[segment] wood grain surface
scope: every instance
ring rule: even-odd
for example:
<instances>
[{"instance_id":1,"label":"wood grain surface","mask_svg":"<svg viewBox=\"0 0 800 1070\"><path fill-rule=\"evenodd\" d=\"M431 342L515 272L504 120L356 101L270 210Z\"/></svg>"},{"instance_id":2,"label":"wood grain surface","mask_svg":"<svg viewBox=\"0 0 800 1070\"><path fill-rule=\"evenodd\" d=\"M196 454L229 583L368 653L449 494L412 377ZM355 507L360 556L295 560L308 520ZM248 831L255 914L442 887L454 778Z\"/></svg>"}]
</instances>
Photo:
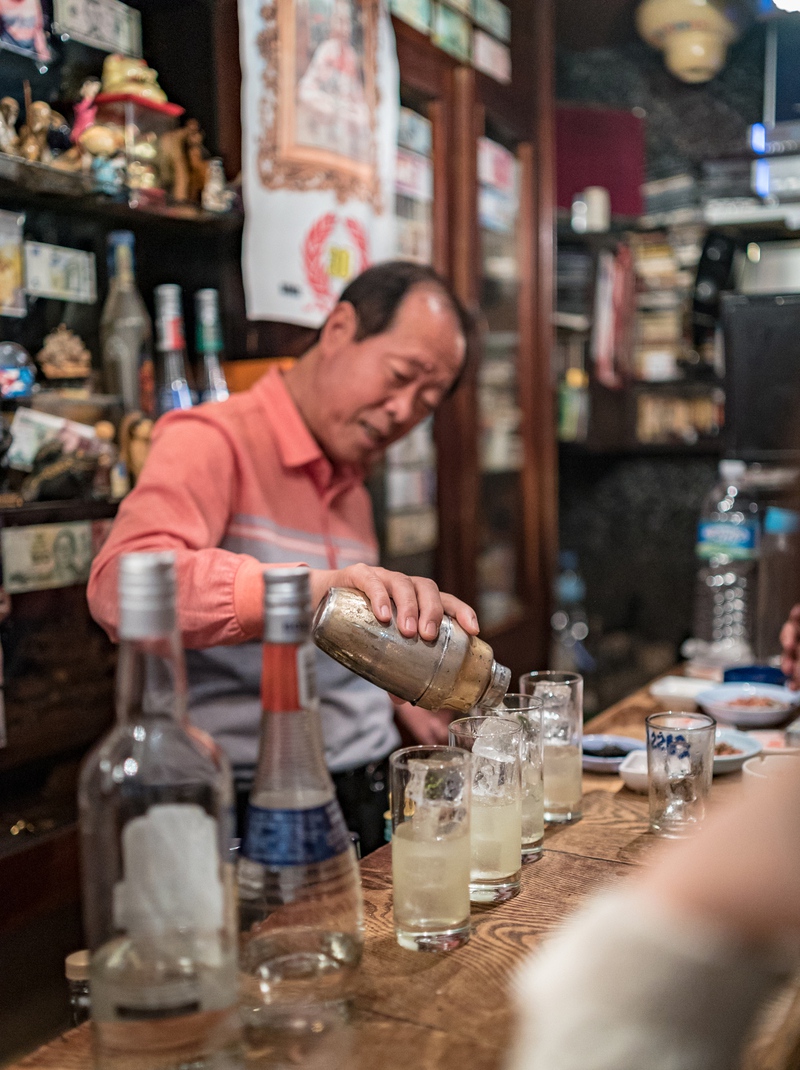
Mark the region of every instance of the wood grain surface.
<instances>
[{"instance_id":1,"label":"wood grain surface","mask_svg":"<svg viewBox=\"0 0 800 1070\"><path fill-rule=\"evenodd\" d=\"M547 829L543 858L522 868L522 893L512 901L495 906L473 907L471 940L458 951L438 955L409 952L397 946L392 925L391 851L388 846L367 857L361 865L365 901L366 937L364 958L358 976L350 1020L340 1038L340 1070L465 1070L501 1070L512 1027L509 991L515 974L526 955L594 889L625 877L662 847L647 831L647 798L630 792L617 777L585 777L584 817L574 824ZM740 1070L797 1070L800 1066L800 986L797 977L764 1008L758 1029ZM69 1032L16 1064L13 1070L91 1070L89 1028ZM642 735L643 718L655 707L644 690L605 712L588 725L590 730ZM738 775L716 778L711 794L718 802L735 789Z\"/></svg>"}]
</instances>

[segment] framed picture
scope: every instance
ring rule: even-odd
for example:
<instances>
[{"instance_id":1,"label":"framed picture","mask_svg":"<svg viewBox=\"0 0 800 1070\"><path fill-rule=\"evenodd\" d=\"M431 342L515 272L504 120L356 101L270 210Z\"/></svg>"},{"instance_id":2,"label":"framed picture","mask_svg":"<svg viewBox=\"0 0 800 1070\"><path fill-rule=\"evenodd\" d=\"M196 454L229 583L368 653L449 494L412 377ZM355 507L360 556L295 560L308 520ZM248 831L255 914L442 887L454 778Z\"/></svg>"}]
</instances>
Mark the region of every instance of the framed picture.
<instances>
[{"instance_id":1,"label":"framed picture","mask_svg":"<svg viewBox=\"0 0 800 1070\"><path fill-rule=\"evenodd\" d=\"M266 188L311 189L334 189L342 199L354 196L377 203L379 196L377 157L377 96L376 77L379 0L272 0L262 6L263 31L258 40L264 63L262 107L263 124L259 155L259 175Z\"/></svg>"},{"instance_id":2,"label":"framed picture","mask_svg":"<svg viewBox=\"0 0 800 1070\"><path fill-rule=\"evenodd\" d=\"M46 33L49 26L49 14L44 7L43 0L0 0L0 47L31 58L43 64L50 63L52 56Z\"/></svg>"},{"instance_id":3,"label":"framed picture","mask_svg":"<svg viewBox=\"0 0 800 1070\"><path fill-rule=\"evenodd\" d=\"M434 18L432 40L440 48L456 58L464 62L469 62L471 57L472 35L472 28L468 19L463 15L439 2L434 9Z\"/></svg>"},{"instance_id":4,"label":"framed picture","mask_svg":"<svg viewBox=\"0 0 800 1070\"><path fill-rule=\"evenodd\" d=\"M23 232L24 216L16 212L0 211L0 316L23 318L27 313L23 275Z\"/></svg>"},{"instance_id":5,"label":"framed picture","mask_svg":"<svg viewBox=\"0 0 800 1070\"><path fill-rule=\"evenodd\" d=\"M423 33L430 34L431 22L431 0L391 0L391 10L394 15Z\"/></svg>"}]
</instances>

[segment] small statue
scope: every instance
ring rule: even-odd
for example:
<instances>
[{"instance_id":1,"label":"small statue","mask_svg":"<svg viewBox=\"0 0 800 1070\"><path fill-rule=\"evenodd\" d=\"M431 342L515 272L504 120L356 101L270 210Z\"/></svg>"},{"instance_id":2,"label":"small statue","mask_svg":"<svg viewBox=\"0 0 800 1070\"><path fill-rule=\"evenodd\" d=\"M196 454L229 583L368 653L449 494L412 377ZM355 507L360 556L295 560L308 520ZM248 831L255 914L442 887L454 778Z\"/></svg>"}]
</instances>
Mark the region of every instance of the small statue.
<instances>
[{"instance_id":1,"label":"small statue","mask_svg":"<svg viewBox=\"0 0 800 1070\"><path fill-rule=\"evenodd\" d=\"M96 123L97 107L95 100L99 92L101 83L97 78L91 77L84 80L80 90L81 99L74 105L74 118L71 136L72 145L79 145L81 136L86 129Z\"/></svg>"},{"instance_id":2,"label":"small statue","mask_svg":"<svg viewBox=\"0 0 800 1070\"><path fill-rule=\"evenodd\" d=\"M204 157L203 139L204 135L196 119L189 119L184 127L169 131L160 137L160 151L161 175L164 187L176 201L191 201L199 203L207 176L207 163Z\"/></svg>"},{"instance_id":3,"label":"small statue","mask_svg":"<svg viewBox=\"0 0 800 1070\"><path fill-rule=\"evenodd\" d=\"M97 464L97 457L81 450L76 453L65 453L63 443L58 440L51 440L40 447L34 459L32 473L23 480L20 492L24 501L47 500L69 500L89 497Z\"/></svg>"},{"instance_id":4,"label":"small statue","mask_svg":"<svg viewBox=\"0 0 800 1070\"><path fill-rule=\"evenodd\" d=\"M86 379L91 371L91 355L80 338L63 324L45 338L43 347L36 358L46 379Z\"/></svg>"},{"instance_id":5,"label":"small statue","mask_svg":"<svg viewBox=\"0 0 800 1070\"><path fill-rule=\"evenodd\" d=\"M16 130L16 126L19 115L19 104L13 97L5 96L0 101L0 151L13 155L19 155L19 137Z\"/></svg>"},{"instance_id":6,"label":"small statue","mask_svg":"<svg viewBox=\"0 0 800 1070\"><path fill-rule=\"evenodd\" d=\"M50 164L52 157L47 141L47 136L53 117L50 107L45 101L33 101L26 110L26 122L20 131L19 146L19 155L29 161Z\"/></svg>"},{"instance_id":7,"label":"small statue","mask_svg":"<svg viewBox=\"0 0 800 1070\"><path fill-rule=\"evenodd\" d=\"M120 459L119 452L114 442L115 434L114 425L109 421L101 420L94 425L97 444L97 465L94 476L92 490L93 497L106 500L120 500L130 489L126 466Z\"/></svg>"},{"instance_id":8,"label":"small statue","mask_svg":"<svg viewBox=\"0 0 800 1070\"><path fill-rule=\"evenodd\" d=\"M124 134L120 127L101 124L93 124L85 129L80 136L79 148L91 156L90 168L96 189L111 196L118 194L122 190L125 161L122 151L124 144Z\"/></svg>"},{"instance_id":9,"label":"small statue","mask_svg":"<svg viewBox=\"0 0 800 1070\"><path fill-rule=\"evenodd\" d=\"M219 158L213 158L208 161L208 169L206 182L203 188L201 202L204 209L210 212L224 213L230 210L235 195L233 191L227 189L223 165L223 161Z\"/></svg>"},{"instance_id":10,"label":"small statue","mask_svg":"<svg viewBox=\"0 0 800 1070\"><path fill-rule=\"evenodd\" d=\"M143 416L141 412L133 412L125 415L120 428L120 456L126 466L131 482L135 483L143 469L149 450L153 424L152 420Z\"/></svg>"},{"instance_id":11,"label":"small statue","mask_svg":"<svg viewBox=\"0 0 800 1070\"><path fill-rule=\"evenodd\" d=\"M158 75L156 71L148 67L145 60L113 54L106 57L103 67L102 86L102 94L127 94L140 97L146 100L162 103L167 101L166 95L158 84Z\"/></svg>"}]
</instances>

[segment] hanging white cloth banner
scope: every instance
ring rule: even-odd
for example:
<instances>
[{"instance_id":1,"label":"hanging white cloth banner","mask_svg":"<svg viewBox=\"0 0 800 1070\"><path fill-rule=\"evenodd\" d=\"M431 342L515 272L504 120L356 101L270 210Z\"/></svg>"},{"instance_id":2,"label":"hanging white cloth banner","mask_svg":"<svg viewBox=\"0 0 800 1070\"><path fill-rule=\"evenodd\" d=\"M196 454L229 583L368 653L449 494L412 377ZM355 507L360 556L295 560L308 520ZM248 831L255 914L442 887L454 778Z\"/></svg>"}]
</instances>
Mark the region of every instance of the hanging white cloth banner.
<instances>
[{"instance_id":1,"label":"hanging white cloth banner","mask_svg":"<svg viewBox=\"0 0 800 1070\"><path fill-rule=\"evenodd\" d=\"M384 0L239 0L240 48L242 65L243 187L245 210L243 270L248 318L279 320L312 327L320 326L348 280L373 263L393 257L395 250L394 182L399 108L399 77L394 35Z\"/></svg>"}]
</instances>

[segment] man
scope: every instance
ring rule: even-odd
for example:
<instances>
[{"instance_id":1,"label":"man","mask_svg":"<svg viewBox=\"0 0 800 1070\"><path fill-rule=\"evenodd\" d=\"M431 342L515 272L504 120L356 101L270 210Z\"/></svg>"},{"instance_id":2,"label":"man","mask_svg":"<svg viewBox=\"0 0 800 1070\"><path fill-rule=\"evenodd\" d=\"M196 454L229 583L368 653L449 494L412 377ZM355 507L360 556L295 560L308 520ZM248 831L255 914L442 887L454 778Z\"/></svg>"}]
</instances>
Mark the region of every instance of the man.
<instances>
[{"instance_id":1,"label":"man","mask_svg":"<svg viewBox=\"0 0 800 1070\"><path fill-rule=\"evenodd\" d=\"M455 616L467 631L477 635L478 622L472 609L427 580L376 568L377 549L363 473L389 446L431 413L453 388L463 369L466 350L464 316L447 286L431 269L396 261L370 268L346 288L312 348L284 375L270 371L252 389L225 402L165 416L156 424L150 455L133 492L123 502L109 538L94 563L88 589L91 613L114 639L117 621L116 560L124 552L172 548L177 560L180 625L187 654L192 722L212 733L230 755L242 803L256 763L259 725L260 641L263 629L262 576L264 565L306 564L311 570L312 598L316 606L331 586L353 586L367 593L378 619L389 621L393 600L402 634L435 638L444 611ZM320 653L317 659L325 753L349 827L360 834L364 853L382 843L382 813L387 807L385 758L399 743L389 696ZM440 742L442 727L433 714L400 703L395 713L420 742Z\"/></svg>"}]
</instances>

